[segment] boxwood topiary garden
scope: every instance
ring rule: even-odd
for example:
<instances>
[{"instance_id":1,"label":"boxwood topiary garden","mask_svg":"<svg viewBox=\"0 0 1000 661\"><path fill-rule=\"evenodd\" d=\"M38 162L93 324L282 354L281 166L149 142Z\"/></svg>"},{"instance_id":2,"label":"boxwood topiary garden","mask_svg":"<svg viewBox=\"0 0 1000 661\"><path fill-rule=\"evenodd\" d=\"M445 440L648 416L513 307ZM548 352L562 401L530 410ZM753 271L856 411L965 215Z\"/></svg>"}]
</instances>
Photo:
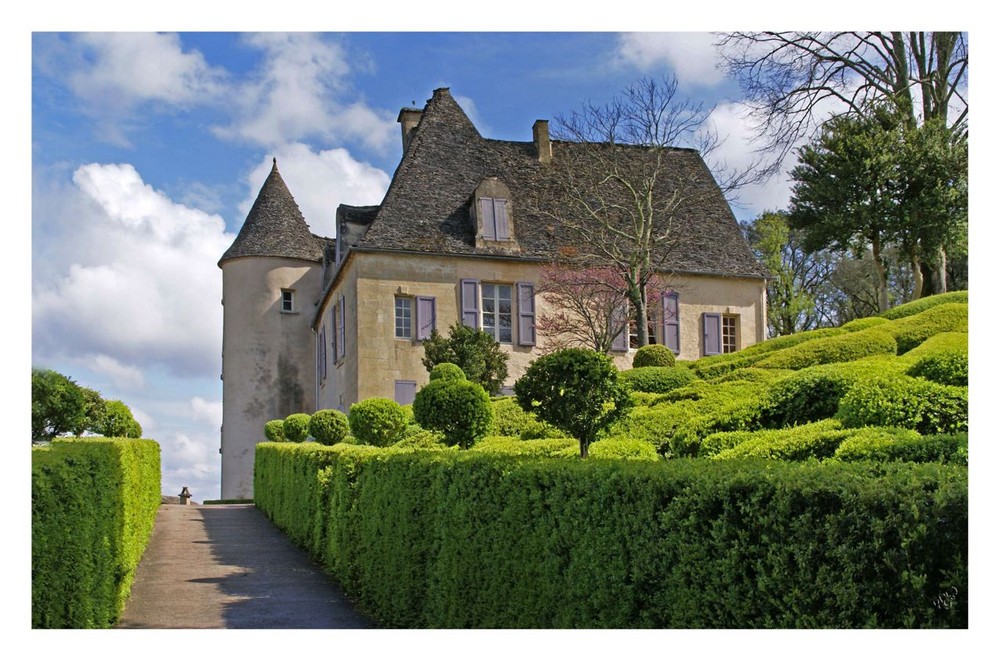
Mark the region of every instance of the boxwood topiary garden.
<instances>
[{"instance_id":1,"label":"boxwood topiary garden","mask_svg":"<svg viewBox=\"0 0 1000 661\"><path fill-rule=\"evenodd\" d=\"M879 317L766 341L741 351L675 365L647 365L620 372L604 403L589 406L609 423L588 441L590 455L584 460L566 422L538 403L554 393L579 391L538 378L516 390L534 414L510 397L489 398L490 415L480 412L483 397L453 407L476 421L476 433L459 438L435 417L443 407L430 407L419 415L433 430L396 415L385 402L355 404L349 420L353 438L373 446L266 443L259 446L254 480L258 507L327 566L361 605L389 627L671 627L696 628L817 627L966 627L968 622L967 515L968 417L967 295L960 292L915 301ZM545 378L574 378L583 372L573 359ZM371 423L390 434L366 429L360 415L368 406ZM442 371L438 382L462 376Z\"/></svg>"}]
</instances>

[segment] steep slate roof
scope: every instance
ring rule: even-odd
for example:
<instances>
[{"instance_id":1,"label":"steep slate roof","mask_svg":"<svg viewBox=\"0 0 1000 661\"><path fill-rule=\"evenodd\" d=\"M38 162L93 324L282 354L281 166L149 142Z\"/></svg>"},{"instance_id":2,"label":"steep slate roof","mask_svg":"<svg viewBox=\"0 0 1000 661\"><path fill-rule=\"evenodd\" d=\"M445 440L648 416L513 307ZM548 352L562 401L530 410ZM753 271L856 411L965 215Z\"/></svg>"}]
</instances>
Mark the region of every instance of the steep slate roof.
<instances>
[{"instance_id":1,"label":"steep slate roof","mask_svg":"<svg viewBox=\"0 0 1000 661\"><path fill-rule=\"evenodd\" d=\"M554 183L561 167L584 168L594 160L586 155L591 146L553 140L551 163L540 165L534 143L484 139L446 89L438 89L429 100L381 206L363 238L354 244L361 250L409 251L463 255L504 254L496 250L476 247L471 202L478 184L486 177L497 177L510 188L514 232L522 258L547 260L580 251L579 238L559 227L559 222L541 210L567 208L562 187ZM739 276L764 277L768 274L749 249L730 208L699 154L689 149L669 149L663 154L667 161L664 179L684 179L696 194L676 213L672 225L679 242L662 257L662 268L673 271ZM651 152L638 147L622 147L634 150L638 159Z\"/></svg>"},{"instance_id":2,"label":"steep slate roof","mask_svg":"<svg viewBox=\"0 0 1000 661\"><path fill-rule=\"evenodd\" d=\"M279 173L274 159L272 169L264 183L237 237L219 261L220 267L224 261L239 257L259 256L293 258L319 262L322 258L323 252L327 240L312 234L297 204Z\"/></svg>"}]
</instances>

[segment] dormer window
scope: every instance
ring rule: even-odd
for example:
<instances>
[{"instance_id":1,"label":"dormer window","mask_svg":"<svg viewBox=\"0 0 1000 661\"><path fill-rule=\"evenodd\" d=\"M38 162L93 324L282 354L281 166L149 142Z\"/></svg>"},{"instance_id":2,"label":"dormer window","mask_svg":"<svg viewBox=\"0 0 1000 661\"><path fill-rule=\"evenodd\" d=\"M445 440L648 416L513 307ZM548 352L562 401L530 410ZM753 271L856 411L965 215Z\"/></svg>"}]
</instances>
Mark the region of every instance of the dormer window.
<instances>
[{"instance_id":1,"label":"dormer window","mask_svg":"<svg viewBox=\"0 0 1000 661\"><path fill-rule=\"evenodd\" d=\"M483 240L492 240L507 241L511 239L509 227L507 208L507 200L502 198L481 197L479 201L480 205L480 214Z\"/></svg>"},{"instance_id":2,"label":"dormer window","mask_svg":"<svg viewBox=\"0 0 1000 661\"><path fill-rule=\"evenodd\" d=\"M482 249L499 250L503 252L518 252L510 191L506 185L496 177L488 177L480 182L476 189L472 203L472 214L475 225L476 239L476 247Z\"/></svg>"}]
</instances>

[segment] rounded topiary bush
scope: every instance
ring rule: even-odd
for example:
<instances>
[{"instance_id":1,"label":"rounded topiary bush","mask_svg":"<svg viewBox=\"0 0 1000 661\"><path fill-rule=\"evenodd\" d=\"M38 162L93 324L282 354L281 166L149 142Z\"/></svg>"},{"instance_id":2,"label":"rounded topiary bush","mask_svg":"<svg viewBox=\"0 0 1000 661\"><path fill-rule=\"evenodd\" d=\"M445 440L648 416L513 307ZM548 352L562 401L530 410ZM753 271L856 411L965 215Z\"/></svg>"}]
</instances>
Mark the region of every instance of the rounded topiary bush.
<instances>
[{"instance_id":1,"label":"rounded topiary bush","mask_svg":"<svg viewBox=\"0 0 1000 661\"><path fill-rule=\"evenodd\" d=\"M283 422L282 430L284 436L287 441L298 443L305 441L309 434L310 415L303 413L298 413L287 416Z\"/></svg>"},{"instance_id":2,"label":"rounded topiary bush","mask_svg":"<svg viewBox=\"0 0 1000 661\"><path fill-rule=\"evenodd\" d=\"M893 377L880 377L855 383L842 398L837 417L848 427L901 427L915 430L922 434L968 432L968 387L944 385L923 379L903 375Z\"/></svg>"},{"instance_id":3,"label":"rounded topiary bush","mask_svg":"<svg viewBox=\"0 0 1000 661\"><path fill-rule=\"evenodd\" d=\"M348 415L348 420L351 433L361 444L378 446L382 447L390 445L400 439L407 426L408 418L406 411L395 401L385 398L369 398L351 406Z\"/></svg>"},{"instance_id":4,"label":"rounded topiary bush","mask_svg":"<svg viewBox=\"0 0 1000 661\"><path fill-rule=\"evenodd\" d=\"M663 394L692 383L697 378L689 369L680 367L657 367L652 366L634 368L620 373L619 378L630 391Z\"/></svg>"},{"instance_id":5,"label":"rounded topiary bush","mask_svg":"<svg viewBox=\"0 0 1000 661\"><path fill-rule=\"evenodd\" d=\"M638 348L633 359L632 368L651 367L673 367L675 364L675 355L670 349L663 345L652 344Z\"/></svg>"},{"instance_id":6,"label":"rounded topiary bush","mask_svg":"<svg viewBox=\"0 0 1000 661\"><path fill-rule=\"evenodd\" d=\"M284 420L280 419L277 419L266 422L264 428L264 433L267 440L274 442L281 442L286 441L283 430Z\"/></svg>"},{"instance_id":7,"label":"rounded topiary bush","mask_svg":"<svg viewBox=\"0 0 1000 661\"><path fill-rule=\"evenodd\" d=\"M627 388L620 382L618 370L606 355L587 349L570 348L559 350L539 358L531 363L523 376L515 382L514 389L518 403L524 410L533 412L542 420L562 430L579 441L581 456L586 458L589 446L599 434L627 415L632 405Z\"/></svg>"},{"instance_id":8,"label":"rounded topiary bush","mask_svg":"<svg viewBox=\"0 0 1000 661\"><path fill-rule=\"evenodd\" d=\"M445 362L436 364L430 371L428 380L433 381L440 379L449 380L464 380L467 378L463 370L457 364Z\"/></svg>"},{"instance_id":9,"label":"rounded topiary bush","mask_svg":"<svg viewBox=\"0 0 1000 661\"><path fill-rule=\"evenodd\" d=\"M914 377L921 377L942 384L956 386L968 386L968 351L959 349L951 349L928 355L917 360L906 373Z\"/></svg>"},{"instance_id":10,"label":"rounded topiary bush","mask_svg":"<svg viewBox=\"0 0 1000 661\"><path fill-rule=\"evenodd\" d=\"M481 385L464 379L439 378L430 382L417 393L413 405L413 412L416 420L423 428L441 432L444 436L445 443L467 449L480 439L489 433L493 422L493 407L489 397Z\"/></svg>"},{"instance_id":11,"label":"rounded topiary bush","mask_svg":"<svg viewBox=\"0 0 1000 661\"><path fill-rule=\"evenodd\" d=\"M332 409L325 409L316 412L311 416L309 426L309 434L318 442L324 445L332 445L342 442L349 432L350 428L346 414L338 410Z\"/></svg>"}]
</instances>

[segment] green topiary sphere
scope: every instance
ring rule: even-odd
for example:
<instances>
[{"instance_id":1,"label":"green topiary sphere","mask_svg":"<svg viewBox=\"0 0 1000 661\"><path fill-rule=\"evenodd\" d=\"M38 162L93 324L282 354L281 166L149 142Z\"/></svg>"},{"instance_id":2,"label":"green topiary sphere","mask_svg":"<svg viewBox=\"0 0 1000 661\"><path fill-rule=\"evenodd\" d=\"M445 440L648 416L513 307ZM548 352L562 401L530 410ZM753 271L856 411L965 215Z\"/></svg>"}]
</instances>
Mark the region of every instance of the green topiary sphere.
<instances>
[{"instance_id":1,"label":"green topiary sphere","mask_svg":"<svg viewBox=\"0 0 1000 661\"><path fill-rule=\"evenodd\" d=\"M284 420L280 419L276 419L267 422L264 427L264 433L267 440L274 442L282 442L286 440L283 430Z\"/></svg>"},{"instance_id":2,"label":"green topiary sphere","mask_svg":"<svg viewBox=\"0 0 1000 661\"><path fill-rule=\"evenodd\" d=\"M493 422L494 412L489 397L480 385L464 379L441 379L432 381L418 392L413 404L414 417L422 427L444 433L445 443L467 449L490 431Z\"/></svg>"},{"instance_id":3,"label":"green topiary sphere","mask_svg":"<svg viewBox=\"0 0 1000 661\"><path fill-rule=\"evenodd\" d=\"M457 364L445 362L435 365L430 371L429 380L434 381L439 379L452 380L464 380L467 378L463 370Z\"/></svg>"},{"instance_id":4,"label":"green topiary sphere","mask_svg":"<svg viewBox=\"0 0 1000 661\"><path fill-rule=\"evenodd\" d=\"M634 356L632 368L647 367L672 367L675 363L675 355L670 349L663 345L651 344L639 348Z\"/></svg>"},{"instance_id":5,"label":"green topiary sphere","mask_svg":"<svg viewBox=\"0 0 1000 661\"><path fill-rule=\"evenodd\" d=\"M291 442L299 443L305 441L308 436L309 430L310 415L303 413L292 414L285 418L283 425L283 432L285 439Z\"/></svg>"},{"instance_id":6,"label":"green topiary sphere","mask_svg":"<svg viewBox=\"0 0 1000 661\"><path fill-rule=\"evenodd\" d=\"M352 435L362 444L384 447L392 444L399 440L405 431L408 421L407 413L397 402L386 398L369 398L351 406L348 415L348 421Z\"/></svg>"},{"instance_id":7,"label":"green topiary sphere","mask_svg":"<svg viewBox=\"0 0 1000 661\"><path fill-rule=\"evenodd\" d=\"M309 427L309 434L318 442L324 445L333 445L342 441L350 431L347 415L336 409L324 409L317 412L311 416Z\"/></svg>"}]
</instances>

